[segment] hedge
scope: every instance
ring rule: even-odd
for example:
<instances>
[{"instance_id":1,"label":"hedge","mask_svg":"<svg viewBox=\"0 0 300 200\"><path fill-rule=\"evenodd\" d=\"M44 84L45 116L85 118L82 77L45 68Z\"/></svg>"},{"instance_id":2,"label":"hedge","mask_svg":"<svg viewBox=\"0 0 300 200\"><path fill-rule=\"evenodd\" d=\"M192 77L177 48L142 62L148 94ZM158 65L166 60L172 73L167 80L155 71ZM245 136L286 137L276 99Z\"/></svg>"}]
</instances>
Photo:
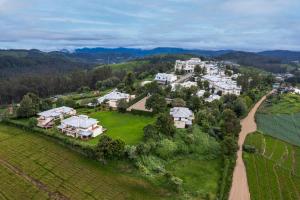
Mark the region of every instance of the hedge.
<instances>
[{"instance_id":1,"label":"hedge","mask_svg":"<svg viewBox=\"0 0 300 200\"><path fill-rule=\"evenodd\" d=\"M76 152L89 158L96 159L95 152L94 148L89 146L85 146L78 142L65 137L62 135L56 134L52 134L49 132L43 129L37 128L38 127L31 128L27 125L20 123L7 119L6 119L1 122L1 123L9 126L13 126L30 132L39 134L42 136L47 137L52 139L56 142Z\"/></svg>"},{"instance_id":2,"label":"hedge","mask_svg":"<svg viewBox=\"0 0 300 200\"><path fill-rule=\"evenodd\" d=\"M152 117L155 115L153 114L155 113L146 111L133 109L130 111L127 112L129 113L137 115L140 115Z\"/></svg>"}]
</instances>

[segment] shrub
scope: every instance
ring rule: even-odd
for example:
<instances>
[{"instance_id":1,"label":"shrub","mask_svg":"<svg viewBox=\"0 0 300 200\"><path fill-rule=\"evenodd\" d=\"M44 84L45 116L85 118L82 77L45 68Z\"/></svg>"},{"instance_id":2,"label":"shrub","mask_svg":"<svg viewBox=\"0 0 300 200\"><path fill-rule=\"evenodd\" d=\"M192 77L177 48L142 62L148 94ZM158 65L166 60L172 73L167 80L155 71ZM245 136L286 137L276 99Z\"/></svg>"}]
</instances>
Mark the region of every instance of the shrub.
<instances>
[{"instance_id":1,"label":"shrub","mask_svg":"<svg viewBox=\"0 0 300 200\"><path fill-rule=\"evenodd\" d=\"M37 124L37 119L34 117L33 117L29 119L28 124L29 128L32 128L36 126Z\"/></svg>"},{"instance_id":2,"label":"shrub","mask_svg":"<svg viewBox=\"0 0 300 200\"><path fill-rule=\"evenodd\" d=\"M173 156L177 149L176 143L175 143L172 141L168 139L165 139L161 141L158 146L156 150L157 155L162 158L167 159Z\"/></svg>"},{"instance_id":3,"label":"shrub","mask_svg":"<svg viewBox=\"0 0 300 200\"><path fill-rule=\"evenodd\" d=\"M249 145L243 145L243 151L247 152L248 153L255 153L256 151L256 150L255 146Z\"/></svg>"}]
</instances>

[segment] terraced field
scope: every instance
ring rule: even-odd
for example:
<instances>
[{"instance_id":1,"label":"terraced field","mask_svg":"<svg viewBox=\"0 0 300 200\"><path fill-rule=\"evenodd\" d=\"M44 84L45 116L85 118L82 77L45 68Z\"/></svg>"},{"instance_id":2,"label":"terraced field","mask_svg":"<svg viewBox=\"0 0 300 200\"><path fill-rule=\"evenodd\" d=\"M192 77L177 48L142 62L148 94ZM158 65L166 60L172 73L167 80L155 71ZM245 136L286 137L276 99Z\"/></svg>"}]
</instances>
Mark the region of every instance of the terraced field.
<instances>
[{"instance_id":1,"label":"terraced field","mask_svg":"<svg viewBox=\"0 0 300 200\"><path fill-rule=\"evenodd\" d=\"M29 199L86 199L160 199L164 199L167 192L151 185L142 179L125 173L121 173L111 166L102 167L97 163L83 157L55 143L49 139L42 137L11 127L0 125L0 199L20 199L24 200Z\"/></svg>"},{"instance_id":2,"label":"terraced field","mask_svg":"<svg viewBox=\"0 0 300 200\"><path fill-rule=\"evenodd\" d=\"M280 199L285 200L291 200L300 199L300 148L296 147L284 142L259 133L255 133L248 136L245 143L256 147L257 152L253 154L249 153L244 153L244 159L247 171L248 182L252 200Z\"/></svg>"}]
</instances>

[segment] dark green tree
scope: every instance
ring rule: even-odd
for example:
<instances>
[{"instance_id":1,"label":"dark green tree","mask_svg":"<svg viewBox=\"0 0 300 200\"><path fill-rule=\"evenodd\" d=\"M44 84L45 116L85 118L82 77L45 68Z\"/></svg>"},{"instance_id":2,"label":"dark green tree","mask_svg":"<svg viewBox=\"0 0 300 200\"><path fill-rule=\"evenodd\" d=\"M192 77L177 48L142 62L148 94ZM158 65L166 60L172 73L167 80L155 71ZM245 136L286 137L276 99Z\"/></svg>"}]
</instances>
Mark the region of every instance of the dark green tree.
<instances>
[{"instance_id":1,"label":"dark green tree","mask_svg":"<svg viewBox=\"0 0 300 200\"><path fill-rule=\"evenodd\" d=\"M163 113L158 116L156 121L155 124L156 127L159 132L165 135L173 137L175 133L176 128L175 130L174 122L171 116L167 113Z\"/></svg>"}]
</instances>

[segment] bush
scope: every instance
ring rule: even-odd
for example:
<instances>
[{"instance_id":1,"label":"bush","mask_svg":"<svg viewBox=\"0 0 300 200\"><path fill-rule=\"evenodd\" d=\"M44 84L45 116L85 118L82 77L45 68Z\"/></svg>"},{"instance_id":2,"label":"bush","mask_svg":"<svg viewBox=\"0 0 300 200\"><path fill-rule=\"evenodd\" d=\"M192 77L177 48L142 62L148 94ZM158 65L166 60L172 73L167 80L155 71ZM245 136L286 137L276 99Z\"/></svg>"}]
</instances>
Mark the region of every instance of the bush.
<instances>
[{"instance_id":1,"label":"bush","mask_svg":"<svg viewBox=\"0 0 300 200\"><path fill-rule=\"evenodd\" d=\"M168 139L165 139L161 141L158 146L156 150L157 155L162 158L165 159L167 159L173 156L177 149L176 143L175 143L172 141Z\"/></svg>"},{"instance_id":2,"label":"bush","mask_svg":"<svg viewBox=\"0 0 300 200\"><path fill-rule=\"evenodd\" d=\"M256 153L256 149L255 146L249 145L243 145L243 151L244 151L248 153Z\"/></svg>"},{"instance_id":3,"label":"bush","mask_svg":"<svg viewBox=\"0 0 300 200\"><path fill-rule=\"evenodd\" d=\"M29 128L32 128L36 126L37 124L37 119L34 117L33 117L29 119L28 124Z\"/></svg>"}]
</instances>

